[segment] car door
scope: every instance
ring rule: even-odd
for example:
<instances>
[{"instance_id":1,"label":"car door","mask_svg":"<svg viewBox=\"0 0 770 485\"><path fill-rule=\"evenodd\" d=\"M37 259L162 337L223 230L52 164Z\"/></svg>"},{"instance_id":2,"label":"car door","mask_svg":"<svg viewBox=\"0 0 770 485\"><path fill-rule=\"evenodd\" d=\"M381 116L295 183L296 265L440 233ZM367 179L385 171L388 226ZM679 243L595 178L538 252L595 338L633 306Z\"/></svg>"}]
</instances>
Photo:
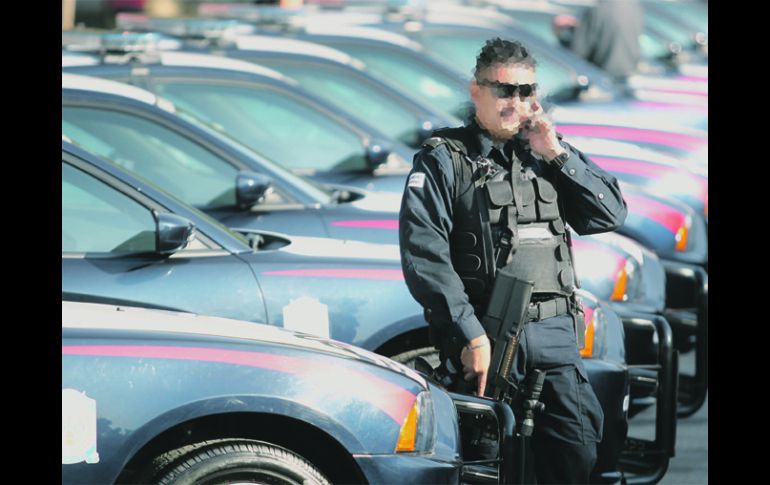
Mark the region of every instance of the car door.
<instances>
[{"instance_id":1,"label":"car door","mask_svg":"<svg viewBox=\"0 0 770 485\"><path fill-rule=\"evenodd\" d=\"M186 248L167 257L160 256L155 252L156 226L154 212L167 212L164 207L108 174L69 154L62 153L62 294L67 299L92 299L140 304L260 322L268 322L263 297L251 268L239 257L226 250L208 235L196 230L193 238Z\"/></svg>"}]
</instances>

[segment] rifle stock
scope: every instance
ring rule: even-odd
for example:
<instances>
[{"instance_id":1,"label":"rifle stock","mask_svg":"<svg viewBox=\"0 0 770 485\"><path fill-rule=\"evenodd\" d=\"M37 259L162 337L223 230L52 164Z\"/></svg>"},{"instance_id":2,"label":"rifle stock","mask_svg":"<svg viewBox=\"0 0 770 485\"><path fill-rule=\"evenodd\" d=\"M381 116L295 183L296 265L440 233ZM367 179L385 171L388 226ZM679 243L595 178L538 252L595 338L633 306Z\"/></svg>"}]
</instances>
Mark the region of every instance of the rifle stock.
<instances>
[{"instance_id":1,"label":"rifle stock","mask_svg":"<svg viewBox=\"0 0 770 485\"><path fill-rule=\"evenodd\" d=\"M514 386L510 379L510 374L518 346L520 334L527 317L527 312L534 284L533 282L518 279L510 273L501 268L497 274L490 298L486 314L482 317L481 322L488 336L493 343L493 349L485 394L497 400L511 395L511 391Z\"/></svg>"}]
</instances>

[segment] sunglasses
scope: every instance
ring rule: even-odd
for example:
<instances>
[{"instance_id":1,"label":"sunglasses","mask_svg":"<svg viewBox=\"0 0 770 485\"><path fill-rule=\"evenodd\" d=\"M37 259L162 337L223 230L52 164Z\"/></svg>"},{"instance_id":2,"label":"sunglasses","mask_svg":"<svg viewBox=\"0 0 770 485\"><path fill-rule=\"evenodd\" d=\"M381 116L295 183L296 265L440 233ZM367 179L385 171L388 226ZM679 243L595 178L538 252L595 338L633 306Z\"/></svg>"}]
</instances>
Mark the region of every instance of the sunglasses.
<instances>
[{"instance_id":1,"label":"sunglasses","mask_svg":"<svg viewBox=\"0 0 770 485\"><path fill-rule=\"evenodd\" d=\"M537 87L537 83L527 84L514 84L502 83L497 81L481 80L477 80L477 84L481 86L486 86L490 88L494 96L498 98L509 98L517 95L521 97L528 97L536 94Z\"/></svg>"}]
</instances>

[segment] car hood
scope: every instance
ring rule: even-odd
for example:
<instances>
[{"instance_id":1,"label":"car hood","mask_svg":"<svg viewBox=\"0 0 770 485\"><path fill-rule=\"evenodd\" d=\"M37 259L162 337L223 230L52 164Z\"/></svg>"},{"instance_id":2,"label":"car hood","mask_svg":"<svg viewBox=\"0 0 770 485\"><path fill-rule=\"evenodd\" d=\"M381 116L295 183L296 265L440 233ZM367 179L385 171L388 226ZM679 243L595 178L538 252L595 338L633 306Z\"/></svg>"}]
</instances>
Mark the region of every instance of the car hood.
<instances>
[{"instance_id":1,"label":"car hood","mask_svg":"<svg viewBox=\"0 0 770 485\"><path fill-rule=\"evenodd\" d=\"M231 339L273 345L288 346L312 352L320 352L394 371L420 384L423 388L427 388L427 384L423 378L413 370L382 356L366 350L341 342L291 331L269 325L182 312L100 304L62 301L62 330L68 329L98 332L108 330L134 332L145 337L155 334L178 334L182 337L187 336L200 336Z\"/></svg>"}]
</instances>

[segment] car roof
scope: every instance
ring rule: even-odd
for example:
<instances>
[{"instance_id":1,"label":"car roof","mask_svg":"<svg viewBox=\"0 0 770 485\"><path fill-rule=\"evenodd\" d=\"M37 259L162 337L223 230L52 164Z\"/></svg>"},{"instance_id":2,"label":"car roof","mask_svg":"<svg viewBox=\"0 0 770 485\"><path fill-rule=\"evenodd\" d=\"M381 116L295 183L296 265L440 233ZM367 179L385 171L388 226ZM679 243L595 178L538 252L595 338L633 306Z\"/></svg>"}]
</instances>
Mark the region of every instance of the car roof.
<instances>
[{"instance_id":1,"label":"car roof","mask_svg":"<svg viewBox=\"0 0 770 485\"><path fill-rule=\"evenodd\" d=\"M272 69L249 62L225 57L205 54L175 51L164 51L156 53L160 56L161 64L172 66L190 66L246 72L272 78L278 80L295 83L295 81Z\"/></svg>"},{"instance_id":2,"label":"car roof","mask_svg":"<svg viewBox=\"0 0 770 485\"><path fill-rule=\"evenodd\" d=\"M422 52L424 50L421 45L405 36L373 27L354 26L344 25L323 25L311 24L304 29L308 34L315 35L325 35L358 38L365 40L373 40L392 44Z\"/></svg>"},{"instance_id":3,"label":"car roof","mask_svg":"<svg viewBox=\"0 0 770 485\"><path fill-rule=\"evenodd\" d=\"M118 95L136 100L151 105L155 105L158 100L157 96L149 91L130 85L114 81L96 77L62 72L62 89L74 89L99 92Z\"/></svg>"},{"instance_id":4,"label":"car roof","mask_svg":"<svg viewBox=\"0 0 770 485\"><path fill-rule=\"evenodd\" d=\"M339 50L326 46L306 41L296 39L261 35L242 35L235 39L235 44L238 49L254 51L281 52L292 54L299 54L318 57L346 64L352 64L355 60L353 57Z\"/></svg>"}]
</instances>

